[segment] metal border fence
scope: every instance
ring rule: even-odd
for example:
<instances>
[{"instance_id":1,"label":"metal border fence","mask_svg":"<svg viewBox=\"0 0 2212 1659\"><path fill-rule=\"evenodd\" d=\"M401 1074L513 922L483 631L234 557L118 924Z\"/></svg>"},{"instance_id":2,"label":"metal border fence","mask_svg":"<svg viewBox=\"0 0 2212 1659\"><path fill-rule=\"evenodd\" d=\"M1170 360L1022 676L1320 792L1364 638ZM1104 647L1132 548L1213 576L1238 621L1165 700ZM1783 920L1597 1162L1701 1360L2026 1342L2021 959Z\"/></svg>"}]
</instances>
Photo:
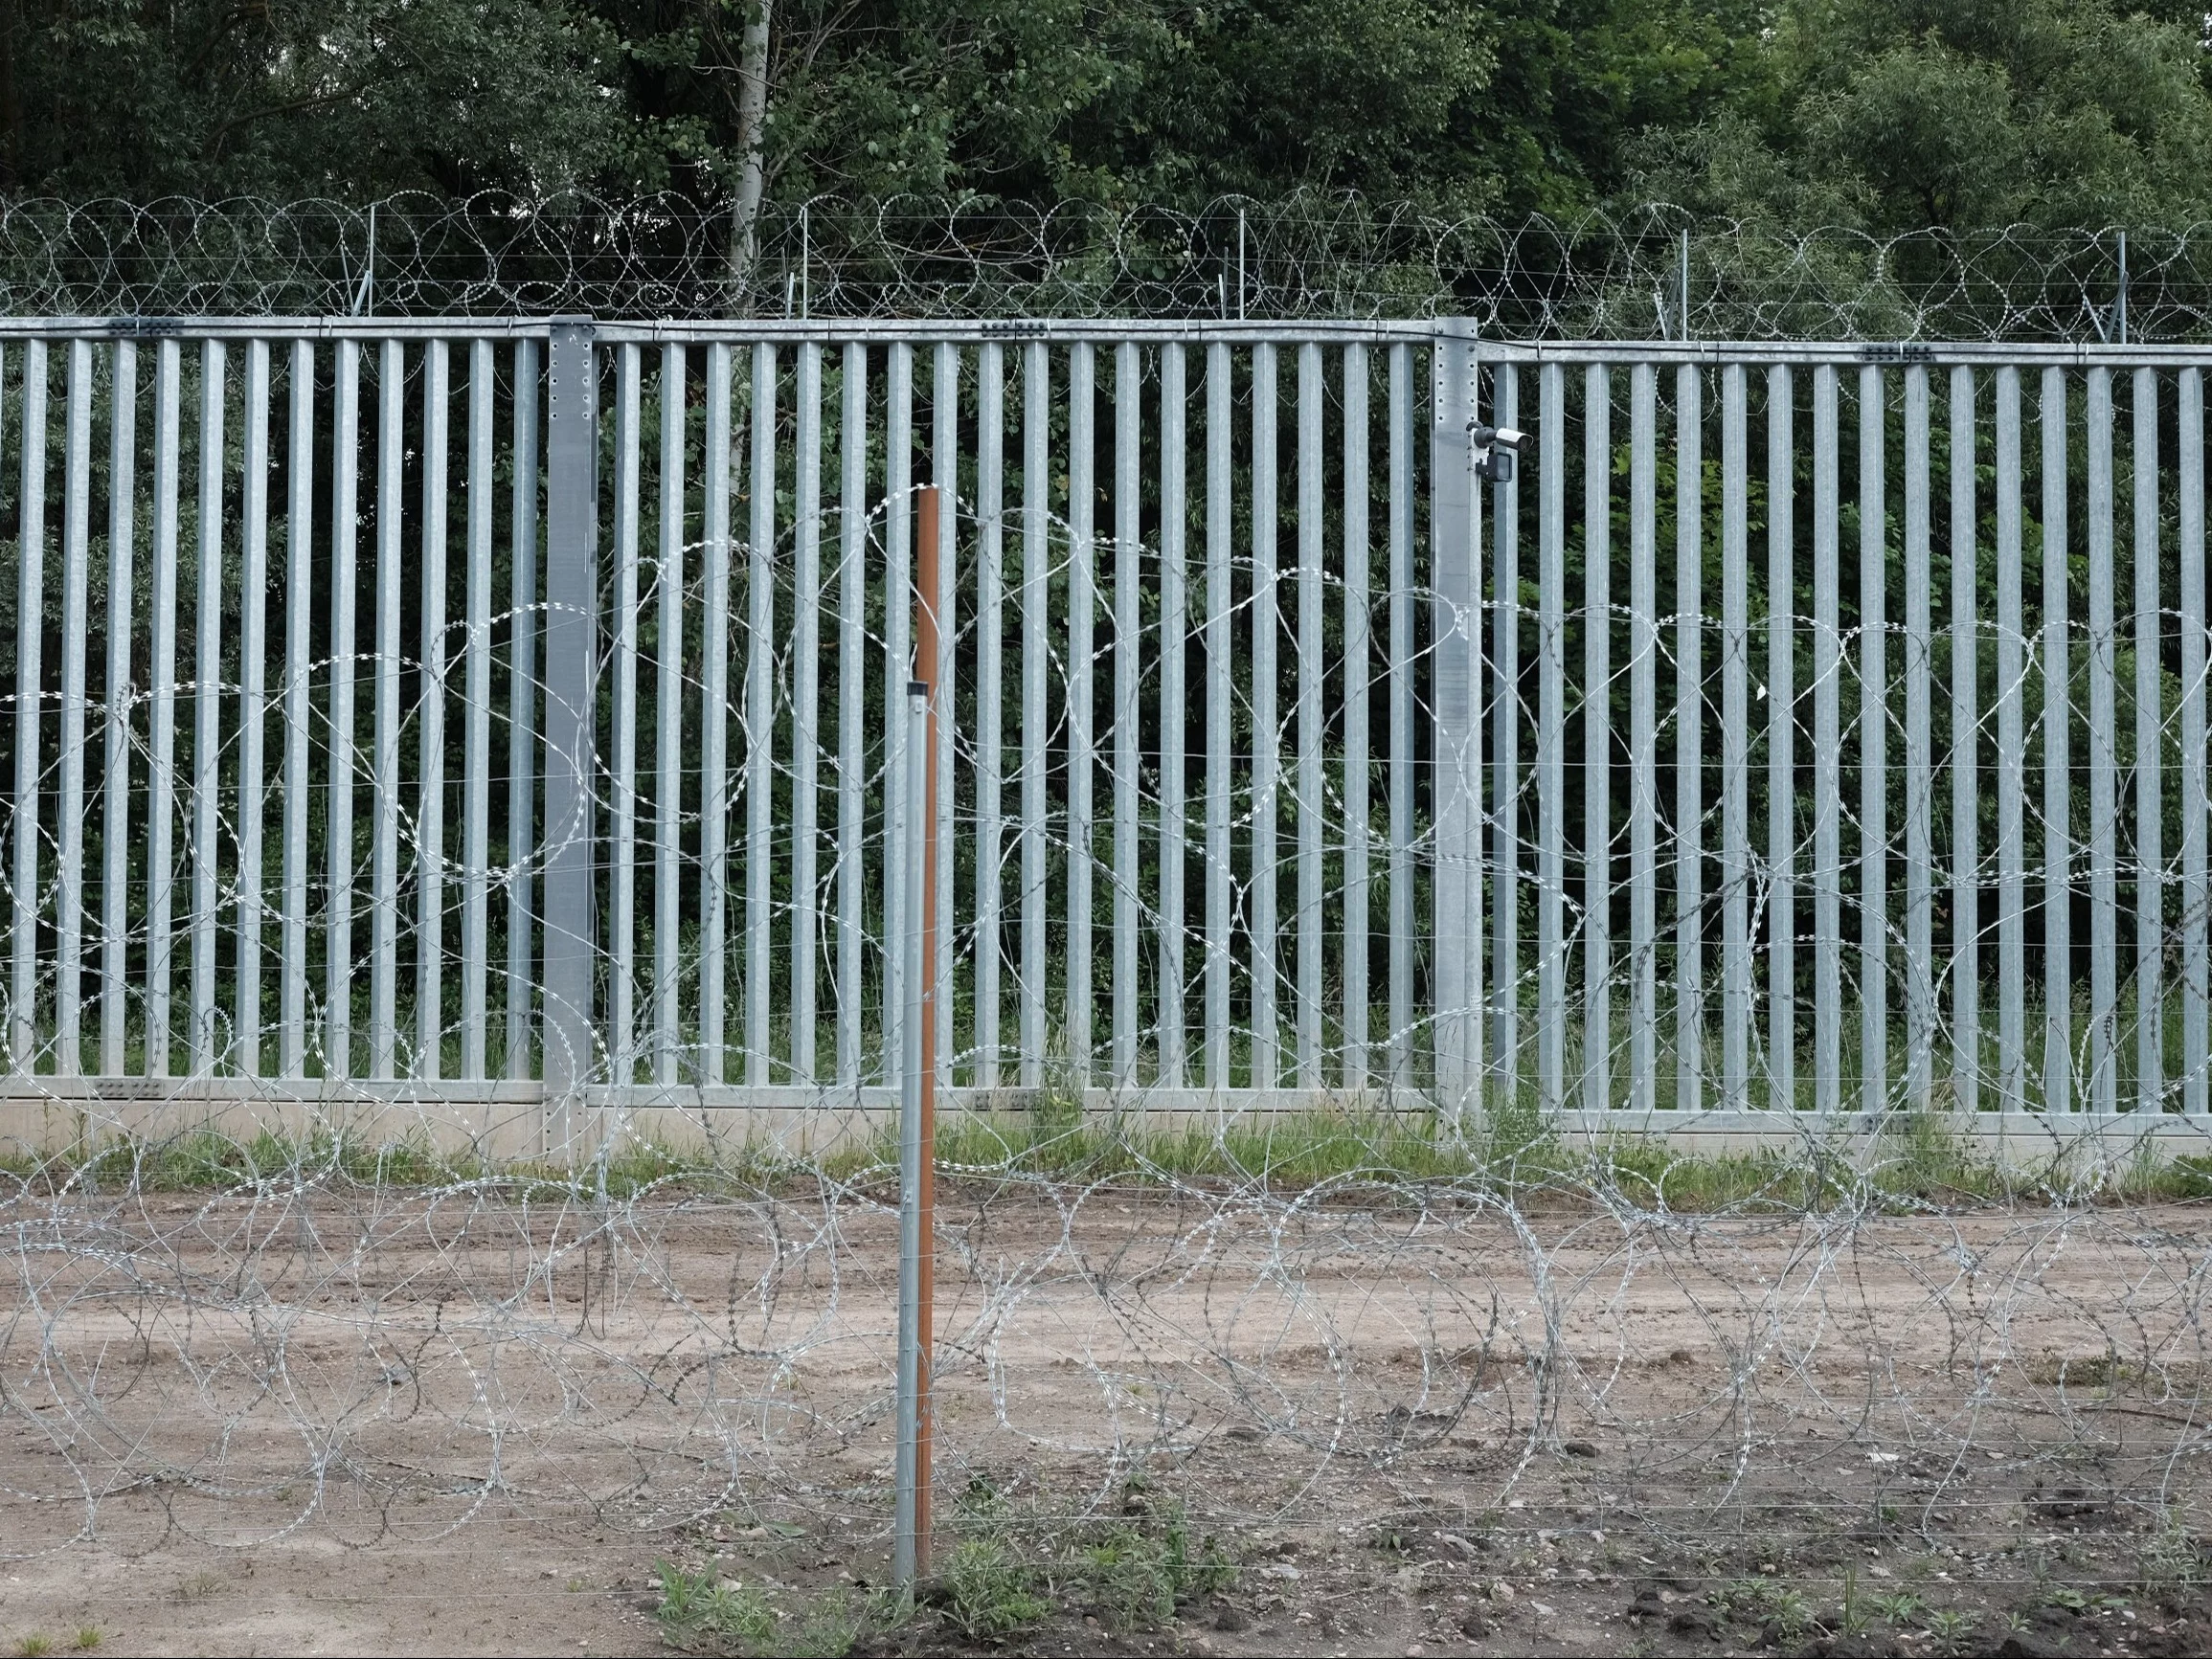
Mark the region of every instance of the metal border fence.
<instances>
[{"instance_id":1,"label":"metal border fence","mask_svg":"<svg viewBox=\"0 0 2212 1659\"><path fill-rule=\"evenodd\" d=\"M2206 1111L2202 379L2180 347L1500 344L1458 323L609 323L558 320L18 321L0 324L0 417L15 456L0 528L18 549L9 765L9 1093L20 1098L366 1095L790 1108L884 1100L899 1017L903 743L892 690L906 679L916 487L939 489L940 677L946 706L937 1055L956 1099L1011 1100L1057 1089L1135 1105L1529 1106L1616 1118L1746 1110ZM1467 429L1476 418L1528 428L1522 481L1475 480Z\"/></svg>"}]
</instances>

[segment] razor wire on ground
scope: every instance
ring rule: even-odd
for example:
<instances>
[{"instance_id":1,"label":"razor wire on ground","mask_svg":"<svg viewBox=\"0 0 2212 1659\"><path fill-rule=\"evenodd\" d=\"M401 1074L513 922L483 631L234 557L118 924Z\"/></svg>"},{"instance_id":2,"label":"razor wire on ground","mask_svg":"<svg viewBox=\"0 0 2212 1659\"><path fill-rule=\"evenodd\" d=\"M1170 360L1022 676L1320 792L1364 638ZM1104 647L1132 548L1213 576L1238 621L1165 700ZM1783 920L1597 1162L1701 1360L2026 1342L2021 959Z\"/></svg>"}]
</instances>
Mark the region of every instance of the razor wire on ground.
<instances>
[{"instance_id":1,"label":"razor wire on ground","mask_svg":"<svg viewBox=\"0 0 2212 1659\"><path fill-rule=\"evenodd\" d=\"M612 317L858 319L863 318L1473 319L1484 335L1507 339L2191 342L2212 330L2212 241L2204 225L2048 230L2026 226L1896 233L1703 219L1664 206L1558 218L1445 217L1412 205L1305 191L1276 199L1226 198L1192 209L917 196L766 204L750 226L682 197L401 196L371 203L255 199L0 203L0 314L26 316L498 316L586 313Z\"/></svg>"},{"instance_id":2,"label":"razor wire on ground","mask_svg":"<svg viewBox=\"0 0 2212 1659\"><path fill-rule=\"evenodd\" d=\"M943 1060L937 1432L950 1536L1161 1528L1173 1506L1226 1545L1353 1531L1387 1574L1436 1558L1487 1581L1660 1571L1715 1593L1783 1558L1822 1584L1871 1552L2136 1595L2192 1595L2205 1569L2202 1163L2144 1147L2168 1128L2201 1151L2203 908L2201 385L2193 372L2062 374L2024 416L2018 376L1971 372L1935 421L1936 370L1481 367L1470 395L1529 428L1521 481L1478 489L1481 580L1454 582L1411 345L599 346L590 812L543 805L557 676L539 485L539 345L63 338L0 355L16 573L6 743L10 984L1 1551L421 1542L494 1517L584 1522L659 1546L773 1524L857 1558L887 1534L897 1186L889 1115L904 753L886 699L906 678L921 480L941 490ZM598 956L585 1086L556 1104L536 978L553 862L590 842ZM1436 884L1454 859L1473 884L1458 984L1450 1003ZM1763 1117L1759 1146L1702 1154L1651 1117ZM1482 737L1470 843L1440 733ZM1451 1102L1447 1031L1473 1027L1483 1077ZM1993 1152L1980 1124L2035 1117L2048 1143ZM1296 1597L1248 1552L1243 1595ZM1470 657L1476 695L1449 706L1449 653Z\"/></svg>"}]
</instances>

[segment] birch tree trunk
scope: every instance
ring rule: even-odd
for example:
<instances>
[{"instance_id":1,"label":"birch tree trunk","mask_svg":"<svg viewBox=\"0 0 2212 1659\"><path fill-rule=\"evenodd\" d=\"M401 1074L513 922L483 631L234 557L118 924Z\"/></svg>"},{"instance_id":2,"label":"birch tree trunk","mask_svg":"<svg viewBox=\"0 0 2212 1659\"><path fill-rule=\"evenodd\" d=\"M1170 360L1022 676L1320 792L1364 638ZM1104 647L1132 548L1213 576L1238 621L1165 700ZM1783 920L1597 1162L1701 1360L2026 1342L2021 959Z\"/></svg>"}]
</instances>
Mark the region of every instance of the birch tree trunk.
<instances>
[{"instance_id":1,"label":"birch tree trunk","mask_svg":"<svg viewBox=\"0 0 2212 1659\"><path fill-rule=\"evenodd\" d=\"M734 207L729 259L733 303L750 310L750 292L757 258L757 221L764 185L763 131L768 99L769 46L772 0L749 0L740 46L736 145L741 159L737 192Z\"/></svg>"}]
</instances>

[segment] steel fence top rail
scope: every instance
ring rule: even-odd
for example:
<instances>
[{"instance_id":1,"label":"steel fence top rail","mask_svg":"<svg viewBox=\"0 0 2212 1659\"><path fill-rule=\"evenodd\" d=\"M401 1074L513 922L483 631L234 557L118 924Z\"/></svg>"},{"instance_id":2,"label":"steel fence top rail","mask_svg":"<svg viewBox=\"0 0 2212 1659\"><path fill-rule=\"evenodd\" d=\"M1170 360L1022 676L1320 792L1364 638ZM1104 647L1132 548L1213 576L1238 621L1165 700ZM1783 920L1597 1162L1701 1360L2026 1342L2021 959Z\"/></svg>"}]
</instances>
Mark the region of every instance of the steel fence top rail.
<instances>
[{"instance_id":1,"label":"steel fence top rail","mask_svg":"<svg viewBox=\"0 0 2212 1659\"><path fill-rule=\"evenodd\" d=\"M2185 343L2212 340L2212 225L2054 231L2020 226L1878 235L1841 225L1799 229L1698 218L1664 205L1569 218L1453 217L1353 194L1306 191L1266 201L1228 196L1194 209L1073 201L1036 206L977 197L823 198L764 207L752 226L679 196L403 196L373 201L0 200L0 316L488 318L575 311L623 319L977 321L1028 317L1210 321L1473 318L1485 337L1509 340Z\"/></svg>"}]
</instances>

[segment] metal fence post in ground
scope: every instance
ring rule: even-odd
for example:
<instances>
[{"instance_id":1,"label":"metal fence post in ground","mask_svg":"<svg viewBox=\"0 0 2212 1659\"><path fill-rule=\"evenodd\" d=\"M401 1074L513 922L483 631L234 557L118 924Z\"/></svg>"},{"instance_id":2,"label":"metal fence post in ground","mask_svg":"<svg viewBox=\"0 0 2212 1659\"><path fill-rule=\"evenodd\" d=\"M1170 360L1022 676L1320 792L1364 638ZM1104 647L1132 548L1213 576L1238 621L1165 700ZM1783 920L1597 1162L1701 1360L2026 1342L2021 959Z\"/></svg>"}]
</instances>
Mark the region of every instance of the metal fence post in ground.
<instances>
[{"instance_id":1,"label":"metal fence post in ground","mask_svg":"<svg viewBox=\"0 0 2212 1659\"><path fill-rule=\"evenodd\" d=\"M906 1006L900 1033L901 1246L898 1312L894 1578L902 1585L928 1569L930 1553L932 1438L930 1372L934 1324L934 1116L937 1054L937 818L930 804L937 796L940 749L933 709L940 670L939 491L935 485L917 490L918 532L914 612L914 677L909 684L903 786L905 791L903 937Z\"/></svg>"},{"instance_id":2,"label":"metal fence post in ground","mask_svg":"<svg viewBox=\"0 0 2212 1659\"><path fill-rule=\"evenodd\" d=\"M1435 1102L1442 1121L1462 1125L1477 1109L1482 1054L1480 961L1481 865L1479 668L1475 640L1480 624L1473 561L1480 540L1479 497L1472 485L1467 427L1475 413L1476 362L1470 322L1445 319L1435 347L1432 434L1434 748L1432 809L1433 825L1433 975L1429 993L1435 1032Z\"/></svg>"},{"instance_id":3,"label":"metal fence post in ground","mask_svg":"<svg viewBox=\"0 0 2212 1659\"><path fill-rule=\"evenodd\" d=\"M907 961L903 987L907 1001L900 1036L900 1257L896 1362L896 1437L894 1460L894 1583L911 1584L927 1557L927 1485L925 1312L924 1301L925 1205L929 1176L924 1118L926 909L931 896L926 869L929 686L914 680L908 686L902 787L907 795L902 857L906 861L900 948Z\"/></svg>"},{"instance_id":4,"label":"metal fence post in ground","mask_svg":"<svg viewBox=\"0 0 2212 1659\"><path fill-rule=\"evenodd\" d=\"M545 655L544 1077L549 1107L548 1150L570 1145L576 1125L574 1106L591 1068L596 943L592 801L595 729L597 482L598 426L593 326L589 318L555 318L550 337Z\"/></svg>"}]
</instances>

